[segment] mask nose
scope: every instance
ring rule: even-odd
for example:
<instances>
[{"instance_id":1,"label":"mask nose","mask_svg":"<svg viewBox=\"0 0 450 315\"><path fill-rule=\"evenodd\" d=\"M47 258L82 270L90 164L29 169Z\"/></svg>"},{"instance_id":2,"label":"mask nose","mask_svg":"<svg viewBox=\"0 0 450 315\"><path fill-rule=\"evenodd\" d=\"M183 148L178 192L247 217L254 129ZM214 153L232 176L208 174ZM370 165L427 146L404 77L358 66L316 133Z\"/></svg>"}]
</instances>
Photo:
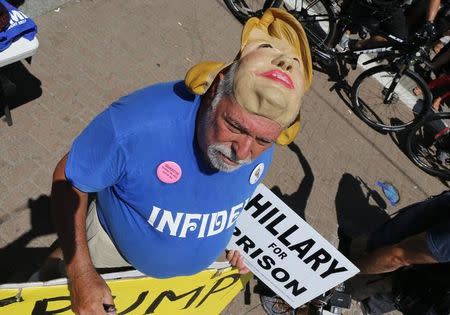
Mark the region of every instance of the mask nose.
<instances>
[{"instance_id":1,"label":"mask nose","mask_svg":"<svg viewBox=\"0 0 450 315\"><path fill-rule=\"evenodd\" d=\"M278 67L287 72L291 72L293 68L293 60L284 55L282 55L273 60L272 64L276 65Z\"/></svg>"}]
</instances>

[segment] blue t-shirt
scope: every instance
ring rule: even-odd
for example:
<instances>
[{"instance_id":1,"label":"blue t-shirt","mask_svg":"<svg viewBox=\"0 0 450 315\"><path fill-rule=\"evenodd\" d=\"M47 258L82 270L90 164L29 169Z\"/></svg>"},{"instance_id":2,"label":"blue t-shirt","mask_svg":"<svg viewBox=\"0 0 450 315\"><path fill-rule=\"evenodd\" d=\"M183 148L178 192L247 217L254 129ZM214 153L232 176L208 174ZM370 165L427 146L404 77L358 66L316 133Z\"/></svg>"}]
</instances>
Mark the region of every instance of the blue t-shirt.
<instances>
[{"instance_id":1,"label":"blue t-shirt","mask_svg":"<svg viewBox=\"0 0 450 315\"><path fill-rule=\"evenodd\" d=\"M213 170L205 163L197 145L195 125L200 99L187 92L183 82L169 82L148 87L120 99L96 117L74 142L68 156L65 175L73 185L84 192L98 192L97 203L100 222L124 258L137 269L150 276L162 278L196 273L207 267L221 254L231 237L235 222L245 203L265 174L271 161L273 147L266 151L253 162L230 173ZM174 161L181 169L181 178L173 184L164 183L157 175L158 166L167 161ZM262 162L264 169L256 183L250 180L251 176Z\"/></svg>"},{"instance_id":2,"label":"blue t-shirt","mask_svg":"<svg viewBox=\"0 0 450 315\"><path fill-rule=\"evenodd\" d=\"M21 37L23 37L30 41L33 40L37 32L37 27L33 20L28 17L22 12L10 4L5 0L0 0L1 4L3 4L8 11L10 17L9 26L5 30L0 32L0 51L7 49L13 42Z\"/></svg>"}]
</instances>

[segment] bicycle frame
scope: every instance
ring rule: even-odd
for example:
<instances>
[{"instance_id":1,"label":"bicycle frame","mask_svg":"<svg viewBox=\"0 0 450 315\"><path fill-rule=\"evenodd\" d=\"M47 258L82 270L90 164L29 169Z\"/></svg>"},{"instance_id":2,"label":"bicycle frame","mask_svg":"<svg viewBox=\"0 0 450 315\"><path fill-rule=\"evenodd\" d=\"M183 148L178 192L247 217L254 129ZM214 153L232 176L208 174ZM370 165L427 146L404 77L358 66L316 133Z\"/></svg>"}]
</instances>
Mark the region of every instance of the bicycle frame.
<instances>
[{"instance_id":1,"label":"bicycle frame","mask_svg":"<svg viewBox=\"0 0 450 315\"><path fill-rule=\"evenodd\" d=\"M363 62L363 66L383 60L386 60L396 66L397 70L391 84L386 91L383 102L388 105L393 101L394 93L398 83L406 70L412 65L418 61L425 64L430 68L430 63L424 58L426 52L422 44L417 43L412 39L403 40L385 32L377 28L372 28L369 26L362 26L370 33L376 33L386 38L386 43L380 47L348 50L343 52L338 52L333 48L343 35L354 23L349 15L345 14L338 16L337 29L336 35L331 44L332 48L325 45L313 45L312 50L313 54L324 62L329 65L333 64L337 65L338 74L340 78L344 78L348 72L345 66L346 60L351 59L358 59L359 56L365 54L378 54L373 59Z\"/></svg>"}]
</instances>

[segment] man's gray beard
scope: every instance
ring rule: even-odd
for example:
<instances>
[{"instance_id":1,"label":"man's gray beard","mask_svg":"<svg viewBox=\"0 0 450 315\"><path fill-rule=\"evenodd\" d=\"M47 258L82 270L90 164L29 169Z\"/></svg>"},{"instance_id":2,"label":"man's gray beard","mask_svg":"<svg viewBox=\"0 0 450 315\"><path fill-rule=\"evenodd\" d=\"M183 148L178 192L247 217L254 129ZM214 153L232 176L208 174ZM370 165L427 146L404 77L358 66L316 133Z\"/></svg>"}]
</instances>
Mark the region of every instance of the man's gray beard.
<instances>
[{"instance_id":1,"label":"man's gray beard","mask_svg":"<svg viewBox=\"0 0 450 315\"><path fill-rule=\"evenodd\" d=\"M217 143L208 146L207 151L207 155L210 162L213 167L220 171L228 172L232 172L238 169L243 165L249 164L253 161L249 158L244 160L238 160L234 151L229 147L223 144ZM222 155L226 156L229 159L238 165L231 165L226 163Z\"/></svg>"},{"instance_id":2,"label":"man's gray beard","mask_svg":"<svg viewBox=\"0 0 450 315\"><path fill-rule=\"evenodd\" d=\"M249 164L253 161L249 158L244 160L238 160L234 151L229 147L220 143L215 143L207 147L207 157L211 165L217 170L227 172L231 172L236 170L243 165ZM222 98L231 93L233 78L238 64L234 64L226 75L224 80L219 85L216 94L213 98L209 107L204 117L200 122L200 127L202 131L202 134L206 134L206 130L213 127L213 114ZM222 154L232 161L238 164L236 165L231 165L226 163L223 158Z\"/></svg>"}]
</instances>

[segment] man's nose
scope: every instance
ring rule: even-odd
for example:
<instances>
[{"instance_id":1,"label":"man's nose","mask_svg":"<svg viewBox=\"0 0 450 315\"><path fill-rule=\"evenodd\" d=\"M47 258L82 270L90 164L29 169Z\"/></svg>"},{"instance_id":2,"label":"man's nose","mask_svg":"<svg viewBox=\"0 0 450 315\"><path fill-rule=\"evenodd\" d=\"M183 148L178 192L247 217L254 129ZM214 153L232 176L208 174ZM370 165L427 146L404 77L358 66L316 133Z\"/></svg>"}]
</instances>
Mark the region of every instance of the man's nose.
<instances>
[{"instance_id":1,"label":"man's nose","mask_svg":"<svg viewBox=\"0 0 450 315\"><path fill-rule=\"evenodd\" d=\"M231 148L233 149L236 156L236 159L241 160L251 159L251 150L253 139L250 137L245 135L238 140L233 143L233 147Z\"/></svg>"},{"instance_id":2,"label":"man's nose","mask_svg":"<svg viewBox=\"0 0 450 315\"><path fill-rule=\"evenodd\" d=\"M273 60L272 63L273 64L285 71L287 72L291 72L293 67L293 60L285 55L281 55Z\"/></svg>"}]
</instances>

